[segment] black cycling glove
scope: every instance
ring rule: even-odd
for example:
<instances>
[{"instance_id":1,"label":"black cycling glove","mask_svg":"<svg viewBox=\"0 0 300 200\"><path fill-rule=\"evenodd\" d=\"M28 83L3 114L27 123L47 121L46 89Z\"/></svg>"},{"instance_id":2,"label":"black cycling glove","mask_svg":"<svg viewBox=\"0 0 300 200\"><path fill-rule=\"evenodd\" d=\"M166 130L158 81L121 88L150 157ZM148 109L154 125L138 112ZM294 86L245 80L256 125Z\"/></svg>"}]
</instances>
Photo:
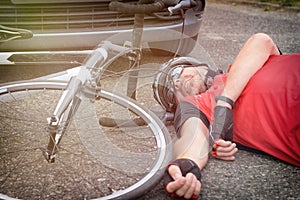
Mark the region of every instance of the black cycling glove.
<instances>
[{"instance_id":1,"label":"black cycling glove","mask_svg":"<svg viewBox=\"0 0 300 200\"><path fill-rule=\"evenodd\" d=\"M220 138L221 138L228 141L232 141L233 139L233 116L232 109L224 106L216 106L214 109L214 121L211 128L211 133L210 133L214 140ZM232 106L233 109L234 106L234 102L230 99L226 97L222 96L216 96L216 101L220 100L224 101L228 103Z\"/></svg>"},{"instance_id":2,"label":"black cycling glove","mask_svg":"<svg viewBox=\"0 0 300 200\"><path fill-rule=\"evenodd\" d=\"M169 163L168 167L167 167L163 178L163 182L165 190L168 195L173 198L181 198L177 196L176 193L169 193L166 189L167 185L174 180L170 175L168 171L168 170L171 165L175 165L179 167L183 176L187 176L185 175L192 172L201 183L201 173L200 169L196 163L189 159L183 158L181 159L177 159ZM190 199L198 199L198 197L196 196L194 196Z\"/></svg>"}]
</instances>

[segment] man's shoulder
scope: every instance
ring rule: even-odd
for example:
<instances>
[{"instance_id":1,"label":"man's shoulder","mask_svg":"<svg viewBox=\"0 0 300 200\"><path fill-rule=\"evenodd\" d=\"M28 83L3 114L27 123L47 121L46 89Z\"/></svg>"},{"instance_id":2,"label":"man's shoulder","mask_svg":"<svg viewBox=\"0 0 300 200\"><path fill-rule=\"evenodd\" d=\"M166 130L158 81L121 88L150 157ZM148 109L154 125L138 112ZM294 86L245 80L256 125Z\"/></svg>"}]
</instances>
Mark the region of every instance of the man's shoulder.
<instances>
[{"instance_id":1,"label":"man's shoulder","mask_svg":"<svg viewBox=\"0 0 300 200\"><path fill-rule=\"evenodd\" d=\"M270 56L267 62L265 63L268 64L291 64L300 66L300 53L292 53L294 54L290 54L274 55Z\"/></svg>"}]
</instances>

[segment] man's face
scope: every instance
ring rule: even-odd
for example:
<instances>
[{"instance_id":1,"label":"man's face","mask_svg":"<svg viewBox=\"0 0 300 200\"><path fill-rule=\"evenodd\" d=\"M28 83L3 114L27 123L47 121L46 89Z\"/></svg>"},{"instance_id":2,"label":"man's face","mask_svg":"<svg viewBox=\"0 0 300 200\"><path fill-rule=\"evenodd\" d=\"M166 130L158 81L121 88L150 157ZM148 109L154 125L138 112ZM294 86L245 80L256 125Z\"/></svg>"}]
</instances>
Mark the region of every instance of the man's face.
<instances>
[{"instance_id":1,"label":"man's face","mask_svg":"<svg viewBox=\"0 0 300 200\"><path fill-rule=\"evenodd\" d=\"M199 94L205 91L206 91L206 87L204 83L204 76L205 70L202 69L204 68L190 67L185 67L182 72L179 78L179 80L180 86L177 86L177 88L185 95L183 96L195 95Z\"/></svg>"}]
</instances>

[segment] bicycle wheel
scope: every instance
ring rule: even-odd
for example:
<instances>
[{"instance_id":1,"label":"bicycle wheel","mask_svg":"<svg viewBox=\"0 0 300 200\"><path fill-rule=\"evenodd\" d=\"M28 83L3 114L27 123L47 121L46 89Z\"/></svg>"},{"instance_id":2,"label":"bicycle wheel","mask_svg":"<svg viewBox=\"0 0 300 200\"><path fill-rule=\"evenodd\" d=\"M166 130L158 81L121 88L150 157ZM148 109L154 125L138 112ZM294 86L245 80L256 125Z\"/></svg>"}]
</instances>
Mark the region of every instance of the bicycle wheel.
<instances>
[{"instance_id":1,"label":"bicycle wheel","mask_svg":"<svg viewBox=\"0 0 300 200\"><path fill-rule=\"evenodd\" d=\"M46 118L51 115L62 92L67 86L67 82L35 81L26 81L0 87L0 159L1 163L0 176L0 198L41 199L131 199L142 195L158 183L162 176L165 168L172 156L172 147L170 137L166 128L158 118L150 111L136 102L124 96L117 95L103 90L96 94L98 100L92 101L82 95L82 101L67 131L60 142L54 163L48 163L42 153L49 139L46 129L47 125ZM116 120L116 127L103 127L97 122L100 116L116 117L121 120ZM141 120L145 125L136 124L136 119Z\"/></svg>"}]
</instances>

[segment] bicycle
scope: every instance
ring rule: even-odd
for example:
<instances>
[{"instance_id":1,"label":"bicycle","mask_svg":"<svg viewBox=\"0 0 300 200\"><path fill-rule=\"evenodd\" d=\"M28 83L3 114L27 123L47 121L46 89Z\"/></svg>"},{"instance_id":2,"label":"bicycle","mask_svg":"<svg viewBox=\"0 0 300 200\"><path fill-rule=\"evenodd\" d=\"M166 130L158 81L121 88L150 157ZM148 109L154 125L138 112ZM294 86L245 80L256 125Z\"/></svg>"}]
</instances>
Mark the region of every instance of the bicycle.
<instances>
[{"instance_id":1,"label":"bicycle","mask_svg":"<svg viewBox=\"0 0 300 200\"><path fill-rule=\"evenodd\" d=\"M172 156L172 142L168 131L162 120L147 108L128 96L110 92L101 88L100 81L105 75L105 70L116 60L124 56L129 57L131 65L135 66L135 61L139 62L140 52L138 41L132 48L116 45L106 41L99 45L79 68L79 72L68 81L32 80L5 84L0 87L1 133L1 180L1 191L0 198L59 199L72 199L76 198L85 199L95 198L104 199L131 199L136 198L144 194L160 181L166 166ZM158 2L135 6L114 2L110 4L113 9L138 13L151 12L162 9L171 3ZM105 119L110 116L109 124L113 120L113 124L102 126L97 122L101 115ZM114 179L114 185L107 181ZM181 9L177 4L174 8Z\"/></svg>"}]
</instances>

